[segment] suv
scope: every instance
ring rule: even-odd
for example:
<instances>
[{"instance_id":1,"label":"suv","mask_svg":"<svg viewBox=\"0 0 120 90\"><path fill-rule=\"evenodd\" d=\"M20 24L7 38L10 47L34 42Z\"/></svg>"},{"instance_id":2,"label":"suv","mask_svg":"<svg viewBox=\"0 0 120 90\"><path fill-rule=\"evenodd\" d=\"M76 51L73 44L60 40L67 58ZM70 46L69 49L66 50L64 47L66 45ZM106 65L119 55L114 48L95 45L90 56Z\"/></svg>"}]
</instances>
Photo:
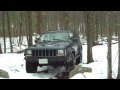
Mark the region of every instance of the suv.
<instances>
[{"instance_id":1,"label":"suv","mask_svg":"<svg viewBox=\"0 0 120 90\"><path fill-rule=\"evenodd\" d=\"M64 30L60 31L49 31L41 34L39 38L35 40L36 44L26 49L24 54L26 62L26 69L27 73L36 73L37 71L37 67L40 66L53 66L51 67L65 66L66 70L65 72L70 72L70 70L71 70L82 61L82 45L80 41L79 34L72 30Z\"/></svg>"}]
</instances>

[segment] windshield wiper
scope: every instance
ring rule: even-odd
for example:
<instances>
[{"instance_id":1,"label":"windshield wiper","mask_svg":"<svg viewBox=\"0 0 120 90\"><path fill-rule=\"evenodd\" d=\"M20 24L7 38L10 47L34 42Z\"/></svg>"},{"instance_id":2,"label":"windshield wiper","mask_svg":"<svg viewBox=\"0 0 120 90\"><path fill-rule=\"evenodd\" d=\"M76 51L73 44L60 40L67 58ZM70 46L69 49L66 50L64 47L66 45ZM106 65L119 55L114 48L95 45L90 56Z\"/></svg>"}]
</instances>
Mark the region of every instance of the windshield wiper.
<instances>
[{"instance_id":1,"label":"windshield wiper","mask_svg":"<svg viewBox=\"0 0 120 90\"><path fill-rule=\"evenodd\" d=\"M64 41L66 40L57 39L53 39L52 40L60 41Z\"/></svg>"},{"instance_id":2,"label":"windshield wiper","mask_svg":"<svg viewBox=\"0 0 120 90\"><path fill-rule=\"evenodd\" d=\"M39 43L43 43L44 42L44 43L47 42L53 42L49 40L43 40L43 41L39 41Z\"/></svg>"}]
</instances>

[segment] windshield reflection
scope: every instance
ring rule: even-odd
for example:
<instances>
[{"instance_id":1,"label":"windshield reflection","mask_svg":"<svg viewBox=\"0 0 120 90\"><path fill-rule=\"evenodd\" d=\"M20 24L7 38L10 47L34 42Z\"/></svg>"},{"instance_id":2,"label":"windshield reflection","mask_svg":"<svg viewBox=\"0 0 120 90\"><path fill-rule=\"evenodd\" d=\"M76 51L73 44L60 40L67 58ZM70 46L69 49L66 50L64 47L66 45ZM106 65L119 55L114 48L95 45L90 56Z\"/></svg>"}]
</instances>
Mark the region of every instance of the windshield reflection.
<instances>
[{"instance_id":1,"label":"windshield reflection","mask_svg":"<svg viewBox=\"0 0 120 90\"><path fill-rule=\"evenodd\" d=\"M70 33L66 32L53 32L55 33L51 32L53 33L46 33L42 34L40 38L40 42L49 42L53 41L51 42L56 41L66 41L70 40L70 39L69 35L70 37Z\"/></svg>"}]
</instances>

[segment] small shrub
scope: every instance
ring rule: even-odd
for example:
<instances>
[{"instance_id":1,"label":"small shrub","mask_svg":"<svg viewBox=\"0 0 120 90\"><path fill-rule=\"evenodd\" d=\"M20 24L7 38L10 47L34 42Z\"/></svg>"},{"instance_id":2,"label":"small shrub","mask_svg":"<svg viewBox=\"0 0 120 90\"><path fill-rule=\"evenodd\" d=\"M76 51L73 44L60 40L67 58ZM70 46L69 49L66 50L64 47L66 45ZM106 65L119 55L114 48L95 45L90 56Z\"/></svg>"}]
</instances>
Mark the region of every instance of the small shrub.
<instances>
[{"instance_id":1,"label":"small shrub","mask_svg":"<svg viewBox=\"0 0 120 90\"><path fill-rule=\"evenodd\" d=\"M76 69L74 69L70 72L69 77L70 78L75 75L79 73L90 72L92 72L92 69L89 67L81 67L81 65L78 65L74 68Z\"/></svg>"},{"instance_id":2,"label":"small shrub","mask_svg":"<svg viewBox=\"0 0 120 90\"><path fill-rule=\"evenodd\" d=\"M5 71L0 69L0 77L3 78L9 78L9 76L8 72Z\"/></svg>"}]
</instances>

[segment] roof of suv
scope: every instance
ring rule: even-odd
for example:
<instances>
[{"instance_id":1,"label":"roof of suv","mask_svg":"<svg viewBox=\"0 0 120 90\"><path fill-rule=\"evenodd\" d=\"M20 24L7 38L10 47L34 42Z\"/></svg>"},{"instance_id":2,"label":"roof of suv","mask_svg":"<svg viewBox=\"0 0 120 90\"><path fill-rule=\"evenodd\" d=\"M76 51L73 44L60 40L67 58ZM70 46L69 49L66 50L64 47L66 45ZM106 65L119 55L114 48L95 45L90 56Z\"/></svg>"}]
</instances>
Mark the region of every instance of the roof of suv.
<instances>
[{"instance_id":1,"label":"roof of suv","mask_svg":"<svg viewBox=\"0 0 120 90\"><path fill-rule=\"evenodd\" d=\"M61 32L73 32L73 30L61 30L57 31L47 31L42 33L50 33Z\"/></svg>"}]
</instances>

